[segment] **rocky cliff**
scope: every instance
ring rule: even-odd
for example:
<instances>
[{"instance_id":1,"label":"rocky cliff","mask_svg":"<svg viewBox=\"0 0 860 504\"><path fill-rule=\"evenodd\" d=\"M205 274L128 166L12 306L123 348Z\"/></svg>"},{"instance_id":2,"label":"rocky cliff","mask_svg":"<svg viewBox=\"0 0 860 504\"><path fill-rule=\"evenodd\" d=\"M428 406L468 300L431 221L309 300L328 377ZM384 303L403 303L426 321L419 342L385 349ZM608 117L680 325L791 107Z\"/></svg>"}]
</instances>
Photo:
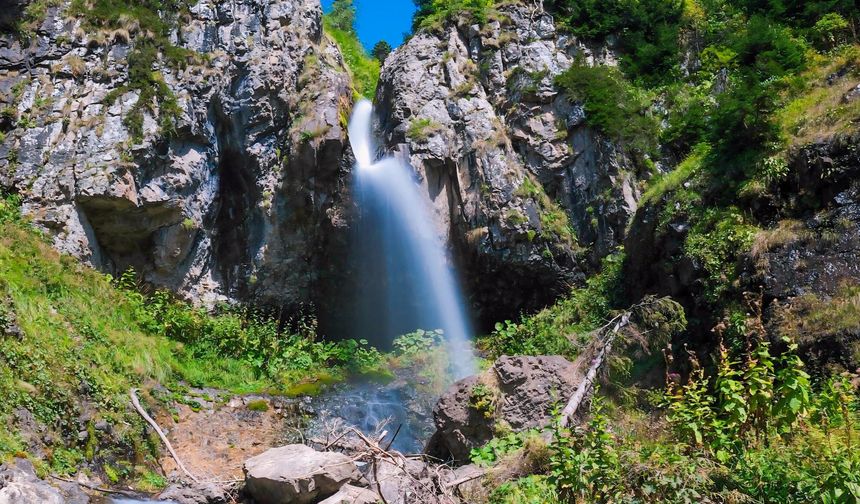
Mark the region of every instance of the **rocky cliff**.
<instances>
[{"instance_id":1,"label":"rocky cliff","mask_svg":"<svg viewBox=\"0 0 860 504\"><path fill-rule=\"evenodd\" d=\"M3 103L0 184L23 195L23 212L52 237L55 247L112 274L133 267L147 281L208 305L229 299L281 307L332 299L350 275L345 256L350 218L349 175L351 160L344 127L353 99L349 76L336 45L322 32L320 5L315 0L240 0L229 2L200 1L181 12L155 58L145 62L141 87L140 62L146 31L133 21L108 29L88 22L67 3L49 9L27 37L7 35L0 39L0 87ZM491 321L546 304L565 291L621 240L638 198L636 167L624 151L585 125L583 108L559 94L552 80L578 57L613 64L613 55L602 48L588 48L556 32L551 17L536 6L511 3L481 27L460 20L435 31L421 31L386 59L376 98L382 147L410 160L436 217L439 234L451 244L454 260L464 269L469 294L483 321Z\"/></svg>"},{"instance_id":2,"label":"rocky cliff","mask_svg":"<svg viewBox=\"0 0 860 504\"><path fill-rule=\"evenodd\" d=\"M349 79L336 45L323 34L320 5L316 0L241 1L200 1L181 14L170 34L169 44L141 70L153 75L135 75L149 36L134 19L113 30L96 28L71 15L69 2L50 9L25 43L17 36L0 37L0 89L3 102L3 141L0 150L0 184L23 195L23 212L52 237L55 248L72 254L105 271L116 273L133 266L146 280L207 304L226 299L255 299L267 304L312 301L344 235L340 207L346 190L345 121L352 98ZM167 57L168 50L181 55L181 66Z\"/></svg>"},{"instance_id":3,"label":"rocky cliff","mask_svg":"<svg viewBox=\"0 0 860 504\"><path fill-rule=\"evenodd\" d=\"M512 2L500 7L489 22L480 26L459 20L439 29L420 31L386 59L376 97L381 133L388 149L408 159L416 171L436 217L440 234L449 240L464 271L474 305L483 320L498 320L546 303L578 281L593 264L623 239L625 226L638 205L637 168L624 152L585 124L584 108L560 94L552 80L580 57L592 62L614 64L614 56L603 47L589 48L556 31L552 17L537 4Z\"/></svg>"}]
</instances>

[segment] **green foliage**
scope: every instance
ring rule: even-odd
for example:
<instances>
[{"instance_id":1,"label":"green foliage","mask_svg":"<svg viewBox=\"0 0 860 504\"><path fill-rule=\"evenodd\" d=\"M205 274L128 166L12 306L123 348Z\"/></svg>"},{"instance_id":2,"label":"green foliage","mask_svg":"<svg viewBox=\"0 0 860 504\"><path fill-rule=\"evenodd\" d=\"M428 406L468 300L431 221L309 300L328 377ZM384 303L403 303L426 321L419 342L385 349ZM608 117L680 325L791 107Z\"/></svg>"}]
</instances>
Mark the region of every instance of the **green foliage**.
<instances>
[{"instance_id":1,"label":"green foliage","mask_svg":"<svg viewBox=\"0 0 860 504\"><path fill-rule=\"evenodd\" d=\"M428 330L419 329L413 332L405 334L398 337L394 340L393 344L396 354L407 356L412 356L425 353L442 344L444 340L444 335L441 329L426 331Z\"/></svg>"},{"instance_id":2,"label":"green foliage","mask_svg":"<svg viewBox=\"0 0 860 504\"><path fill-rule=\"evenodd\" d=\"M469 401L470 407L487 419L491 419L494 417L496 409L495 398L495 394L491 388L483 383L480 383L473 386L470 392L470 397Z\"/></svg>"},{"instance_id":3,"label":"green foliage","mask_svg":"<svg viewBox=\"0 0 860 504\"><path fill-rule=\"evenodd\" d=\"M667 194L675 191L691 178L697 172L701 169L703 161L709 153L709 144L699 144L688 157L683 160L674 170L651 180L648 185L647 189L643 194L640 200L640 204L645 205L656 203Z\"/></svg>"},{"instance_id":4,"label":"green foliage","mask_svg":"<svg viewBox=\"0 0 860 504\"><path fill-rule=\"evenodd\" d=\"M125 291L133 303L136 316L145 330L154 335L161 334L186 345L185 350L196 358L204 360L208 357L224 358L239 361L250 368L258 378L276 381L295 382L309 375L310 371L342 367L358 372L369 371L382 363L382 356L377 350L368 346L366 341L345 340L337 342L317 341L317 321L311 314L301 314L288 322L293 333L286 333L279 329L277 320L250 309L223 307L214 315L175 299L167 291L157 291L147 297L139 292L137 279L133 271L127 271L116 280L117 286Z\"/></svg>"},{"instance_id":5,"label":"green foliage","mask_svg":"<svg viewBox=\"0 0 860 504\"><path fill-rule=\"evenodd\" d=\"M441 126L437 123L429 118L414 118L409 124L406 131L407 138L416 142L424 142L434 133L440 130Z\"/></svg>"},{"instance_id":6,"label":"green foliage","mask_svg":"<svg viewBox=\"0 0 860 504\"><path fill-rule=\"evenodd\" d=\"M356 10L352 0L335 0L332 4L331 9L326 15L330 27L347 33L352 35L356 35L355 26Z\"/></svg>"},{"instance_id":7,"label":"green foliage","mask_svg":"<svg viewBox=\"0 0 860 504\"><path fill-rule=\"evenodd\" d=\"M357 95L372 98L375 94L380 72L380 62L376 59L369 56L353 30L344 30L337 27L331 19L330 14L326 14L323 19L325 31L335 42L338 46L346 64L351 74L354 91Z\"/></svg>"},{"instance_id":8,"label":"green foliage","mask_svg":"<svg viewBox=\"0 0 860 504\"><path fill-rule=\"evenodd\" d=\"M556 84L573 100L582 101L585 110L587 123L598 129L612 139L643 154L653 153L656 149L657 123L649 111L650 101L645 93L629 84L617 69L606 66L591 66L581 61L577 61L567 70L556 78Z\"/></svg>"},{"instance_id":9,"label":"green foliage","mask_svg":"<svg viewBox=\"0 0 860 504\"><path fill-rule=\"evenodd\" d=\"M490 466L500 460L503 456L523 448L525 442L525 438L529 436L538 435L534 432L523 432L521 433L510 433L501 437L495 437L481 447L472 449L470 453L470 459L472 463L481 466Z\"/></svg>"},{"instance_id":10,"label":"green foliage","mask_svg":"<svg viewBox=\"0 0 860 504\"><path fill-rule=\"evenodd\" d=\"M578 353L577 338L586 334L603 323L608 319L613 308L617 306L620 288L623 254L615 254L604 259L602 271L588 279L585 287L576 289L552 306L532 315L524 316L518 324L508 320L496 324L494 332L479 343L491 356L508 355L563 355L573 358Z\"/></svg>"},{"instance_id":11,"label":"green foliage","mask_svg":"<svg viewBox=\"0 0 860 504\"><path fill-rule=\"evenodd\" d=\"M433 31L439 31L444 24L453 20L459 16L465 16L468 23L475 23L482 25L486 23L494 13L495 0L414 0L417 9L413 17L413 30L426 29Z\"/></svg>"},{"instance_id":12,"label":"green foliage","mask_svg":"<svg viewBox=\"0 0 860 504\"><path fill-rule=\"evenodd\" d=\"M51 453L50 458L51 470L55 473L61 476L67 476L76 473L78 465L84 460L83 454L75 449L68 449L64 447L56 447Z\"/></svg>"},{"instance_id":13,"label":"green foliage","mask_svg":"<svg viewBox=\"0 0 860 504\"><path fill-rule=\"evenodd\" d=\"M619 488L622 484L622 473L620 460L612 434L608 430L609 419L604 413L604 403L596 394L592 400L589 420L586 426L572 430L556 425L553 434L550 480L555 484L562 502L612 502L618 500L620 496Z\"/></svg>"},{"instance_id":14,"label":"green foliage","mask_svg":"<svg viewBox=\"0 0 860 504\"><path fill-rule=\"evenodd\" d=\"M20 208L21 204L21 197L16 194L7 194L0 190L0 225L11 222L19 222L21 218Z\"/></svg>"},{"instance_id":15,"label":"green foliage","mask_svg":"<svg viewBox=\"0 0 860 504\"><path fill-rule=\"evenodd\" d=\"M718 303L734 286L739 274L740 265L736 262L741 253L750 249L757 229L748 223L743 214L736 207L712 208L701 210L695 216L693 225L686 237L684 244L685 253L699 263L707 275L704 281L704 298L711 303Z\"/></svg>"},{"instance_id":16,"label":"green foliage","mask_svg":"<svg viewBox=\"0 0 860 504\"><path fill-rule=\"evenodd\" d=\"M546 476L542 475L530 475L513 481L509 481L502 484L498 487L489 495L489 504L558 504L559 500L554 487Z\"/></svg>"}]
</instances>

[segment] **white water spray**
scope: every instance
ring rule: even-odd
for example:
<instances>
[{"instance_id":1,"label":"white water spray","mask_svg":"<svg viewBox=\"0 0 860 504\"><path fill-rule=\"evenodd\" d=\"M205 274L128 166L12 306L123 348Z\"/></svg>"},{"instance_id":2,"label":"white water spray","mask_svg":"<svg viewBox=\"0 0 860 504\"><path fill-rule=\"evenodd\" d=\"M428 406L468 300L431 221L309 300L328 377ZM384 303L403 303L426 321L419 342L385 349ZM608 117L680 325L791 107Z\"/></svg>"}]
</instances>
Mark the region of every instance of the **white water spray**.
<instances>
[{"instance_id":1,"label":"white water spray","mask_svg":"<svg viewBox=\"0 0 860 504\"><path fill-rule=\"evenodd\" d=\"M379 264L362 269L367 277L360 287L359 297L360 311L366 320L370 320L375 331L386 332L388 337L418 329L443 329L446 339L454 378L458 379L476 373L474 356L469 343L471 333L458 283L446 260L444 247L434 231L430 215L420 194L410 165L392 156L373 162L375 148L372 136L372 104L363 99L356 104L348 127L351 146L357 161L355 169L356 195L361 213L360 236L355 250L363 258Z\"/></svg>"}]
</instances>

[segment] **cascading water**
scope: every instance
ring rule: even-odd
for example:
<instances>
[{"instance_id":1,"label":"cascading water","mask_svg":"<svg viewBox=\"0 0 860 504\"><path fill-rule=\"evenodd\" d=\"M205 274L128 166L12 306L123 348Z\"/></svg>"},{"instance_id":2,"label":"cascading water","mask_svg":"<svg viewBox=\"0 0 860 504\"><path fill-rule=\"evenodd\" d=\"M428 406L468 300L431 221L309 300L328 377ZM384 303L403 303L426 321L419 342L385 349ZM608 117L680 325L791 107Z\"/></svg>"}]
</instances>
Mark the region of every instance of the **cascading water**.
<instances>
[{"instance_id":1,"label":"cascading water","mask_svg":"<svg viewBox=\"0 0 860 504\"><path fill-rule=\"evenodd\" d=\"M470 344L470 329L458 283L446 259L445 250L434 229L432 220L420 194L410 165L394 157L387 157L374 161L375 148L372 132L372 104L363 99L356 104L349 125L350 142L356 159L354 171L356 199L361 213L355 251L361 262L359 269L364 274L358 287L358 326L369 339L377 343L390 342L393 337L418 329L443 329L451 365L452 378L461 378L475 373L474 357Z\"/></svg>"},{"instance_id":2,"label":"cascading water","mask_svg":"<svg viewBox=\"0 0 860 504\"><path fill-rule=\"evenodd\" d=\"M359 274L355 288L356 307L354 336L366 339L381 347L390 346L394 337L419 329L442 329L445 338L451 375L435 378L453 380L476 373L475 362L470 340L470 327L457 281L446 259L444 247L433 228L433 224L409 165L391 156L374 162L375 147L372 134L372 105L365 99L356 104L349 125L350 142L356 159L354 171L355 197L360 212L352 248L354 267ZM397 383L382 384L371 381L346 383L316 400L317 414L307 430L311 437L325 436L330 422L339 419L368 433L374 432L381 421L391 420L387 438L393 449L408 453L420 451L432 430L428 407L424 407L426 397Z\"/></svg>"}]
</instances>

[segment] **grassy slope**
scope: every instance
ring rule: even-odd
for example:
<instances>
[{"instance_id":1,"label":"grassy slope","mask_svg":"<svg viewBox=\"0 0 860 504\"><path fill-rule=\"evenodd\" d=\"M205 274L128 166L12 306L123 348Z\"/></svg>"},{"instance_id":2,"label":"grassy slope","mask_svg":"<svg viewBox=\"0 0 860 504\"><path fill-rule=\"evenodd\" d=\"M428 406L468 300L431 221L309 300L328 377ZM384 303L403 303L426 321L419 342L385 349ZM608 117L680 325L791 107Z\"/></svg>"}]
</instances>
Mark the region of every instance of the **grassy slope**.
<instances>
[{"instance_id":1,"label":"grassy slope","mask_svg":"<svg viewBox=\"0 0 860 504\"><path fill-rule=\"evenodd\" d=\"M80 414L86 412L91 424L103 419L112 425L114 438L108 444L137 448L144 437L140 420L129 410L127 396L130 388L156 383L172 385L181 380L194 384L215 386L238 390L259 390L272 385L269 381L255 377L249 367L237 360L213 357L205 360L192 359L183 344L146 333L141 327L137 308L125 293L114 288L107 277L53 250L45 240L23 223L0 222L0 297L6 319L12 312L24 334L21 339L8 335L0 336L0 429L0 460L26 449L11 423L13 413L21 407L29 410L38 422L58 434L55 448L76 450L79 456L92 449L73 441L87 422L77 422Z\"/></svg>"},{"instance_id":2,"label":"grassy slope","mask_svg":"<svg viewBox=\"0 0 860 504\"><path fill-rule=\"evenodd\" d=\"M373 99L379 78L380 70L380 62L370 56L355 34L335 28L324 15L324 24L325 32L335 41L339 48L352 77L354 93L365 98Z\"/></svg>"}]
</instances>

